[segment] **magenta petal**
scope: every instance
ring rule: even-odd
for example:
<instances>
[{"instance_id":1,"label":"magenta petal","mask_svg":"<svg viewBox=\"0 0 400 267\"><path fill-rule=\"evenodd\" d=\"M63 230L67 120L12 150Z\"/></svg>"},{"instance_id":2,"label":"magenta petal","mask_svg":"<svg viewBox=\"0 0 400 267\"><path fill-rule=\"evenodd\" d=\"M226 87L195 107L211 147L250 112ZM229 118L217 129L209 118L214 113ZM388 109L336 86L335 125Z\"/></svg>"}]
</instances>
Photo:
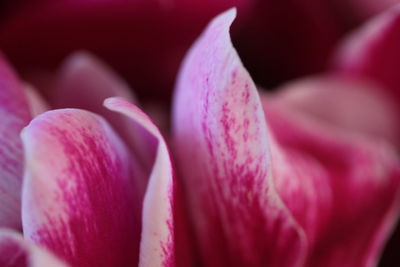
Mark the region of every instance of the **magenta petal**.
<instances>
[{"instance_id":1,"label":"magenta petal","mask_svg":"<svg viewBox=\"0 0 400 267\"><path fill-rule=\"evenodd\" d=\"M132 104L120 98L110 98L105 101L106 107L131 119L134 125L138 125L142 127L158 141L154 164L152 168L144 201L142 224L143 224L139 267L140 266L144 267L149 266L161 266L170 267L175 266L174 225L173 217L174 187L173 172L170 158L166 143L157 128L145 114Z\"/></svg>"},{"instance_id":2,"label":"magenta petal","mask_svg":"<svg viewBox=\"0 0 400 267\"><path fill-rule=\"evenodd\" d=\"M104 119L87 111L75 109L61 109L47 112L35 118L22 132L22 138L25 150L26 169L23 190L22 217L24 234L26 238L44 246L74 266L133 266L137 264L140 238L141 199L143 193L142 182L143 178L138 172L136 160Z\"/></svg>"},{"instance_id":3,"label":"magenta petal","mask_svg":"<svg viewBox=\"0 0 400 267\"><path fill-rule=\"evenodd\" d=\"M189 52L182 67L175 97L174 110L174 140L176 144L179 168L183 177L188 198L190 199L190 208L204 264L210 266L301 266L306 256L307 243L302 229L285 206L277 192L272 175L272 163L265 119L256 88L240 60L230 41L229 28L236 15L236 10L229 10L214 19Z\"/></svg>"},{"instance_id":4,"label":"magenta petal","mask_svg":"<svg viewBox=\"0 0 400 267\"><path fill-rule=\"evenodd\" d=\"M9 227L17 229L21 227L20 216L20 202L21 186L23 174L23 162L22 147L19 134L23 127L27 125L31 118L29 106L22 85L7 63L4 58L0 54L0 113L2 117L2 121L0 125L0 227Z\"/></svg>"},{"instance_id":5,"label":"magenta petal","mask_svg":"<svg viewBox=\"0 0 400 267\"><path fill-rule=\"evenodd\" d=\"M398 34L400 30L400 5L371 20L359 30L352 34L342 45L338 53L335 64L335 68L341 73L355 77L369 78L381 85L387 87L388 94L396 99L396 101L400 101L400 75L397 73L400 68L400 35Z\"/></svg>"},{"instance_id":6,"label":"magenta petal","mask_svg":"<svg viewBox=\"0 0 400 267\"><path fill-rule=\"evenodd\" d=\"M395 152L384 142L378 141L362 134L342 129L336 125L323 123L312 114L302 112L278 98L265 97L263 102L268 123L280 147L293 167L301 170L301 165L293 161L296 157L304 162L313 163L316 174L310 173L298 172L298 179L302 184L313 176L330 188L328 201L322 204L320 218L326 217L313 226L320 231L315 232L310 250L311 251L307 266L375 266L380 255L382 248L391 232L399 214L399 201L400 161ZM278 185L283 198L295 215L306 216L310 207L303 207L304 211L301 215L301 199L307 196L307 192L314 194L321 194L320 190L314 191L303 186L303 196L297 200L289 197L297 191L292 189L288 191L284 184L278 182Z\"/></svg>"},{"instance_id":7,"label":"magenta petal","mask_svg":"<svg viewBox=\"0 0 400 267\"><path fill-rule=\"evenodd\" d=\"M67 265L62 262L54 256L48 252L32 244L28 241L24 240L22 236L18 233L9 230L1 229L0 232L0 266L5 267L67 267Z\"/></svg>"}]
</instances>

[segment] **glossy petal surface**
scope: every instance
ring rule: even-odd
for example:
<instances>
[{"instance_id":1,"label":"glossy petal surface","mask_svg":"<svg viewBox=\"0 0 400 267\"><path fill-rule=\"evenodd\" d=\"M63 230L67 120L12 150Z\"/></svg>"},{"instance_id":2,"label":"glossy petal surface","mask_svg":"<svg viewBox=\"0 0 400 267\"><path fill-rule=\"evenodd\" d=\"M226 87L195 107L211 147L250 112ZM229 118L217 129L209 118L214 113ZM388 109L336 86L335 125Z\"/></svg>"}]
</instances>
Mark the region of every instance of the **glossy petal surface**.
<instances>
[{"instance_id":1,"label":"glossy petal surface","mask_svg":"<svg viewBox=\"0 0 400 267\"><path fill-rule=\"evenodd\" d=\"M186 193L190 200L190 207L204 264L210 266L300 266L305 258L307 244L303 231L283 203L276 190L272 174L272 164L265 120L256 89L250 77L244 68L232 46L229 35L229 28L235 16L235 10L230 10L214 19L192 48L186 58L181 71L174 106L174 139L177 149L178 165L186 186Z\"/></svg>"},{"instance_id":2,"label":"glossy petal surface","mask_svg":"<svg viewBox=\"0 0 400 267\"><path fill-rule=\"evenodd\" d=\"M175 266L174 222L173 213L175 194L175 190L170 156L165 142L158 129L147 116L134 105L120 98L110 98L105 101L106 107L125 116L131 120L133 125L143 127L153 138L157 140L157 145L154 163L150 176L144 201L142 222L143 224L139 266L161 266L170 267Z\"/></svg>"},{"instance_id":3,"label":"glossy petal surface","mask_svg":"<svg viewBox=\"0 0 400 267\"><path fill-rule=\"evenodd\" d=\"M105 120L89 112L76 109L62 109L44 113L33 120L24 130L22 135L25 151L26 170L23 191L23 208L22 217L24 234L26 238L46 247L73 266L135 266L138 260L141 225L141 201L143 194L143 177L139 174L136 160Z\"/></svg>"},{"instance_id":4,"label":"glossy petal surface","mask_svg":"<svg viewBox=\"0 0 400 267\"><path fill-rule=\"evenodd\" d=\"M67 265L48 252L32 244L28 241L24 240L22 236L18 233L9 230L1 229L0 232L0 266L5 267L67 267Z\"/></svg>"},{"instance_id":5,"label":"glossy petal surface","mask_svg":"<svg viewBox=\"0 0 400 267\"><path fill-rule=\"evenodd\" d=\"M20 131L28 124L31 118L30 109L22 85L4 58L0 54L0 113L2 120L0 127L0 227L10 227L15 229L19 229L21 225L20 220L20 202L21 186L23 174L23 162L22 147L19 135Z\"/></svg>"}]
</instances>

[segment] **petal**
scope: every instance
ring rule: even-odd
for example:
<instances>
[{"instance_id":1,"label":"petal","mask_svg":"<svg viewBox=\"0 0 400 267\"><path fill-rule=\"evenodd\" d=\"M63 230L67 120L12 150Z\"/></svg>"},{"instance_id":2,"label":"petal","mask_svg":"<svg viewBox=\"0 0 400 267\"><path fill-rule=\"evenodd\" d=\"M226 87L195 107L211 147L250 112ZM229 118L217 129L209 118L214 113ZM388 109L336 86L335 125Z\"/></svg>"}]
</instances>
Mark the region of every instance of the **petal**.
<instances>
[{"instance_id":1,"label":"petal","mask_svg":"<svg viewBox=\"0 0 400 267\"><path fill-rule=\"evenodd\" d=\"M396 7L371 20L359 30L349 36L341 46L337 55L334 68L340 73L354 77L369 78L381 85L386 87L387 93L398 102L400 99L400 77L397 70L400 68L400 52L398 48L400 45L400 36L398 33L400 30L400 7L398 4Z\"/></svg>"},{"instance_id":2,"label":"petal","mask_svg":"<svg viewBox=\"0 0 400 267\"><path fill-rule=\"evenodd\" d=\"M264 107L268 123L277 141L280 148L293 168L299 169L299 162L293 161L293 155L306 161L302 165L313 163L315 170L321 170L317 177L320 183L326 183L331 196L320 208L319 218L325 216L327 220L317 221L313 228L322 229L314 234L310 255L307 266L375 266L380 255L382 248L391 232L399 214L400 161L395 152L384 142L378 141L362 134L342 129L338 125L323 123L312 114L300 112L283 100L269 96L263 99ZM282 176L276 173L277 183L282 196L294 214L309 214L309 205L302 208L299 204L307 193L320 194L319 190L302 188L303 195L296 199L290 198L296 190L287 190L287 183L280 182ZM298 172L297 180L302 182L313 177L309 173ZM307 231L309 238L311 231ZM297 177L293 175L292 180Z\"/></svg>"},{"instance_id":3,"label":"petal","mask_svg":"<svg viewBox=\"0 0 400 267\"><path fill-rule=\"evenodd\" d=\"M340 128L359 133L366 134L376 138L387 140L393 143L399 144L400 138L400 127L397 122L396 103L391 99L382 93L383 89L365 81L344 78L339 76L316 76L295 81L277 89L279 99L292 107L317 119L322 123L332 124Z\"/></svg>"},{"instance_id":4,"label":"petal","mask_svg":"<svg viewBox=\"0 0 400 267\"><path fill-rule=\"evenodd\" d=\"M145 183L145 179L138 168L137 161L104 119L87 111L75 109L61 109L47 112L35 118L21 133L25 151L26 168L23 188L22 211L23 230L26 238L44 246L73 266L133 266L137 264L141 226L141 207Z\"/></svg>"},{"instance_id":5,"label":"petal","mask_svg":"<svg viewBox=\"0 0 400 267\"><path fill-rule=\"evenodd\" d=\"M9 230L1 229L0 232L0 265L4 267L67 267L67 265L62 262L54 256L45 250L36 246L25 240L23 238L20 234Z\"/></svg>"},{"instance_id":6,"label":"petal","mask_svg":"<svg viewBox=\"0 0 400 267\"><path fill-rule=\"evenodd\" d=\"M113 127L129 146L141 156L138 158L144 161L143 165L150 165L153 159L148 159L144 157L143 150L147 149L147 143L140 139L140 129L133 130L127 119L120 116L104 108L103 103L106 98L115 96L122 97L130 101L135 101L132 91L124 81L106 65L93 56L85 52L75 52L65 60L57 74L51 91L48 91L48 99L53 108L79 108L91 111L104 117Z\"/></svg>"},{"instance_id":7,"label":"petal","mask_svg":"<svg viewBox=\"0 0 400 267\"><path fill-rule=\"evenodd\" d=\"M0 125L0 213L0 227L10 227L15 229L19 229L21 225L20 220L20 202L21 186L23 174L23 159L21 142L19 138L19 134L23 127L29 123L31 116L29 106L22 85L4 58L0 54L0 113L2 117L2 122Z\"/></svg>"},{"instance_id":8,"label":"petal","mask_svg":"<svg viewBox=\"0 0 400 267\"><path fill-rule=\"evenodd\" d=\"M190 201L190 209L204 265L211 266L285 266L301 266L304 260L307 246L303 231L286 207L277 193L271 174L270 146L267 135L267 129L263 112L255 86L232 46L229 35L229 28L236 15L236 10L229 10L214 19L189 52L182 67L178 83L174 106L174 137L178 161L178 166L185 184L185 190Z\"/></svg>"},{"instance_id":9,"label":"petal","mask_svg":"<svg viewBox=\"0 0 400 267\"><path fill-rule=\"evenodd\" d=\"M58 81L50 96L50 102L54 108L62 108L69 107L86 109L104 116L108 114L102 105L104 100L109 97L118 96L126 98L127 100L134 101L134 98L128 85L121 79L107 66L98 59L86 52L76 52L66 58L61 67L57 76Z\"/></svg>"},{"instance_id":10,"label":"petal","mask_svg":"<svg viewBox=\"0 0 400 267\"><path fill-rule=\"evenodd\" d=\"M132 120L133 124L139 125L142 127L157 140L158 144L154 163L149 180L147 190L144 201L142 222L143 226L142 235L139 266L175 266L175 258L173 204L175 195L173 175L170 156L165 142L158 129L145 114L132 104L120 98L110 98L105 101L106 107L127 117Z\"/></svg>"}]
</instances>

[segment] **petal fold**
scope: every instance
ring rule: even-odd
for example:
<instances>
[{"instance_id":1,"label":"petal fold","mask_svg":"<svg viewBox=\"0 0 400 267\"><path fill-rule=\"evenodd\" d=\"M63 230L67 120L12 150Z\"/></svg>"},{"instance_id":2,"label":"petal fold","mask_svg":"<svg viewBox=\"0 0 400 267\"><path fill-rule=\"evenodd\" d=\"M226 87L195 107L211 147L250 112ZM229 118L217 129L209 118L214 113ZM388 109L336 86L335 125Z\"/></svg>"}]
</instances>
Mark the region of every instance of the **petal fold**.
<instances>
[{"instance_id":1,"label":"petal fold","mask_svg":"<svg viewBox=\"0 0 400 267\"><path fill-rule=\"evenodd\" d=\"M154 162L149 179L143 206L142 225L143 223L142 236L140 250L140 257L139 266L161 266L170 267L175 266L174 208L175 194L175 187L170 156L164 139L157 128L149 118L142 111L132 104L120 98L110 98L105 101L104 105L109 109L125 116L130 119L134 127L140 126L150 134L153 138L157 140L157 147Z\"/></svg>"}]
</instances>

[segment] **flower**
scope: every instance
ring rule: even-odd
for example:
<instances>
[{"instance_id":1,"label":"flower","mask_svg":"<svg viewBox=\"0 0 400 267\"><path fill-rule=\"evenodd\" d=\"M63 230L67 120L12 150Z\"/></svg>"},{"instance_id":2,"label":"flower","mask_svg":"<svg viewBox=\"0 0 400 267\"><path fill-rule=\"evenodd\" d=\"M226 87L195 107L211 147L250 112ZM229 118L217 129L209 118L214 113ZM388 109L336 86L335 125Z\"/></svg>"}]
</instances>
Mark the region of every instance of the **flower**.
<instances>
[{"instance_id":1,"label":"flower","mask_svg":"<svg viewBox=\"0 0 400 267\"><path fill-rule=\"evenodd\" d=\"M387 45L386 38L362 39L362 57L347 58L347 43L338 53L338 63L329 74L296 81L273 93L259 91L240 59L231 42L230 27L236 16L236 9L230 9L213 19L188 52L180 69L173 104L171 139L167 138L140 108L128 85L99 60L83 52L70 55L57 72L43 76L35 82L44 98L32 87L22 84L4 58L0 58L0 109L5 114L0 137L0 172L5 178L0 183L0 189L11 193L0 195L0 226L15 230L0 230L0 263L28 266L282 266L373 266L377 264L384 245L395 225L399 212L400 161L397 149L400 131L397 121L398 103L391 96L396 96L397 85L363 70L375 69L367 59L383 58L375 48L377 44Z\"/></svg>"}]
</instances>

